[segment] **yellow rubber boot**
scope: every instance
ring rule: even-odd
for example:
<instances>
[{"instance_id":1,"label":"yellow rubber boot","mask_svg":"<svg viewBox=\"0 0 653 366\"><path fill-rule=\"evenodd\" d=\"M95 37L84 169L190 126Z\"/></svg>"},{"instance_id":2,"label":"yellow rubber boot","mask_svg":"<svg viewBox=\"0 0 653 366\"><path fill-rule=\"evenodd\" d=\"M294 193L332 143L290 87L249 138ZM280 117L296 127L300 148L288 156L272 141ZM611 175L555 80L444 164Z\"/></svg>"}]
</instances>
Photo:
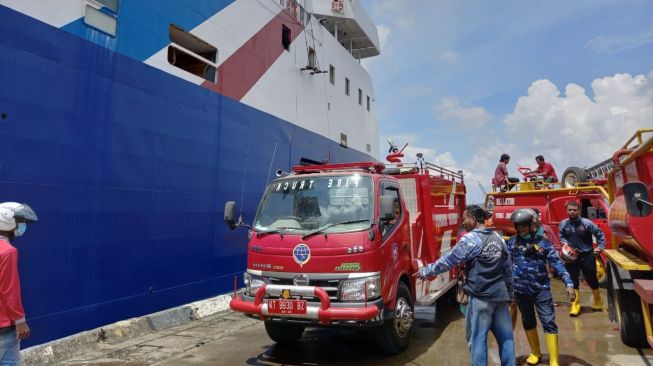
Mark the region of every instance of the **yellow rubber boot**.
<instances>
[{"instance_id":1,"label":"yellow rubber boot","mask_svg":"<svg viewBox=\"0 0 653 366\"><path fill-rule=\"evenodd\" d=\"M549 366L559 366L559 362L558 339L558 334L553 334L545 333L545 337L547 345L549 356Z\"/></svg>"},{"instance_id":2,"label":"yellow rubber boot","mask_svg":"<svg viewBox=\"0 0 653 366\"><path fill-rule=\"evenodd\" d=\"M575 300L571 302L570 310L569 315L573 317L575 317L579 315L581 310L580 303L580 293L578 289L575 289Z\"/></svg>"},{"instance_id":3,"label":"yellow rubber boot","mask_svg":"<svg viewBox=\"0 0 653 366\"><path fill-rule=\"evenodd\" d=\"M540 348L538 334L536 328L529 330L525 330L526 335L530 346L532 350L527 359L526 362L529 365L535 365L539 364L541 356L541 352Z\"/></svg>"},{"instance_id":4,"label":"yellow rubber boot","mask_svg":"<svg viewBox=\"0 0 653 366\"><path fill-rule=\"evenodd\" d=\"M596 288L598 289L592 289L593 296L593 300L592 309L595 311L602 311L603 309L603 302L601 296L600 289Z\"/></svg>"}]
</instances>

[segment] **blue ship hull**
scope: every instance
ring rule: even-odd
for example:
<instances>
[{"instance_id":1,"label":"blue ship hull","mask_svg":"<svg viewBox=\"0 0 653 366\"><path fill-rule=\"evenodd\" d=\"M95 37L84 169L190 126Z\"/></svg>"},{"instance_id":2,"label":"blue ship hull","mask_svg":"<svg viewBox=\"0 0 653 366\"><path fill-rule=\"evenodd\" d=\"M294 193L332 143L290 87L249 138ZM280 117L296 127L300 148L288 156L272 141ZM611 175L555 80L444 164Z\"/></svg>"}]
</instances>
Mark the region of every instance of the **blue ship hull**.
<instances>
[{"instance_id":1,"label":"blue ship hull","mask_svg":"<svg viewBox=\"0 0 653 366\"><path fill-rule=\"evenodd\" d=\"M247 222L251 221L263 190L277 168L288 169L303 157L321 160L330 156L333 162L367 160L371 157L256 109L160 71L145 64L14 11L0 5L0 201L28 202L41 218L15 243L21 255L19 264L24 305L33 336L22 344L24 348L124 319L150 313L231 291L235 275L240 275L246 267L246 230L229 231L222 222L224 201L237 200Z\"/></svg>"}]
</instances>

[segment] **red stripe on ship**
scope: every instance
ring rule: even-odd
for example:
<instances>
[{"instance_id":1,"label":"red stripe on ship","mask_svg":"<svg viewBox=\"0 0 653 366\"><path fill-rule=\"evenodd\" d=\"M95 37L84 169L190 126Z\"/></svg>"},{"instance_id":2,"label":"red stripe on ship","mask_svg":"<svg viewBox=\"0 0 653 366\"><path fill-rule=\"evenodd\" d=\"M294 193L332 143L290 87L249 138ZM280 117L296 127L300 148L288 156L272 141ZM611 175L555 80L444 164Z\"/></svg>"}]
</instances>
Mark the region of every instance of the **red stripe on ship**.
<instances>
[{"instance_id":1,"label":"red stripe on ship","mask_svg":"<svg viewBox=\"0 0 653 366\"><path fill-rule=\"evenodd\" d=\"M285 50L282 44L282 24L290 29L292 43L304 28L285 11L282 11L267 24L218 67L218 83L213 83L206 81L201 85L236 100L240 100L266 72Z\"/></svg>"}]
</instances>

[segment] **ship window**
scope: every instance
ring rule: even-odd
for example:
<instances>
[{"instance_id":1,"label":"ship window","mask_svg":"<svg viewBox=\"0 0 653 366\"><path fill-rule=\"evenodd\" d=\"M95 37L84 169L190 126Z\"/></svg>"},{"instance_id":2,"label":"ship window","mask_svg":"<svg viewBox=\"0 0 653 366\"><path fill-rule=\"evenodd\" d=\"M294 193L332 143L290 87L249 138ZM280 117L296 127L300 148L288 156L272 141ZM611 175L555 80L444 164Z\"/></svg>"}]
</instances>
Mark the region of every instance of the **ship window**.
<instances>
[{"instance_id":1,"label":"ship window","mask_svg":"<svg viewBox=\"0 0 653 366\"><path fill-rule=\"evenodd\" d=\"M291 31L287 26L283 25L282 26L282 45L285 50L289 51L291 42Z\"/></svg>"},{"instance_id":2,"label":"ship window","mask_svg":"<svg viewBox=\"0 0 653 366\"><path fill-rule=\"evenodd\" d=\"M363 94L361 89L358 89L358 104L361 105L362 105L362 96Z\"/></svg>"},{"instance_id":3,"label":"ship window","mask_svg":"<svg viewBox=\"0 0 653 366\"><path fill-rule=\"evenodd\" d=\"M348 97L350 94L350 80L347 78L345 78L345 93Z\"/></svg>"},{"instance_id":4,"label":"ship window","mask_svg":"<svg viewBox=\"0 0 653 366\"><path fill-rule=\"evenodd\" d=\"M169 30L169 36L171 43L168 49L168 62L172 65L191 73L213 83L217 82L217 67L216 63L217 57L217 49L213 46L190 33L171 23Z\"/></svg>"},{"instance_id":5,"label":"ship window","mask_svg":"<svg viewBox=\"0 0 653 366\"><path fill-rule=\"evenodd\" d=\"M332 65L330 65L329 70L329 80L332 85L335 85L335 67Z\"/></svg>"},{"instance_id":6,"label":"ship window","mask_svg":"<svg viewBox=\"0 0 653 366\"><path fill-rule=\"evenodd\" d=\"M94 7L87 4L85 8L84 23L89 26L107 34L111 36L115 37L117 32L117 18L114 16L97 9Z\"/></svg>"},{"instance_id":7,"label":"ship window","mask_svg":"<svg viewBox=\"0 0 653 366\"><path fill-rule=\"evenodd\" d=\"M347 135L341 132L340 143L341 146L346 148L347 146Z\"/></svg>"},{"instance_id":8,"label":"ship window","mask_svg":"<svg viewBox=\"0 0 653 366\"><path fill-rule=\"evenodd\" d=\"M366 96L366 103L367 111L370 111L370 105L371 103L370 96Z\"/></svg>"},{"instance_id":9,"label":"ship window","mask_svg":"<svg viewBox=\"0 0 653 366\"><path fill-rule=\"evenodd\" d=\"M117 13L118 12L119 0L93 0L96 2L115 13Z\"/></svg>"}]
</instances>

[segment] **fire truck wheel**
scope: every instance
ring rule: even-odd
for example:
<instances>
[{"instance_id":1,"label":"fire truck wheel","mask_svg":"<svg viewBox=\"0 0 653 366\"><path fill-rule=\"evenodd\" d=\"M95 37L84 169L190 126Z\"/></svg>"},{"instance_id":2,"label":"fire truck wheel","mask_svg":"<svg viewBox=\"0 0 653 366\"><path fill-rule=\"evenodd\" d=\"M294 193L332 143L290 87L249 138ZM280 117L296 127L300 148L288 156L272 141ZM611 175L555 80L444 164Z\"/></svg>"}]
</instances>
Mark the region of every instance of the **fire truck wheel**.
<instances>
[{"instance_id":1,"label":"fire truck wheel","mask_svg":"<svg viewBox=\"0 0 653 366\"><path fill-rule=\"evenodd\" d=\"M265 328L268 335L271 339L277 343L282 344L286 344L294 342L301 337L304 331L305 326L296 324L292 324L280 322L270 321L264 321Z\"/></svg>"},{"instance_id":2,"label":"fire truck wheel","mask_svg":"<svg viewBox=\"0 0 653 366\"><path fill-rule=\"evenodd\" d=\"M401 353L408 347L412 325L414 320L413 303L409 289L403 282L399 282L396 298L396 306L393 318L387 319L383 325L377 331L376 336L379 347L384 353L393 355Z\"/></svg>"},{"instance_id":3,"label":"fire truck wheel","mask_svg":"<svg viewBox=\"0 0 653 366\"><path fill-rule=\"evenodd\" d=\"M561 182L563 187L568 188L574 187L576 183L582 183L587 181L587 174L585 170L581 168L575 167L569 167L563 173Z\"/></svg>"},{"instance_id":4,"label":"fire truck wheel","mask_svg":"<svg viewBox=\"0 0 653 366\"><path fill-rule=\"evenodd\" d=\"M618 325L619 323L621 340L625 345L636 348L649 348L646 336L640 298L633 290L623 290L612 289L612 296L614 300L615 309Z\"/></svg>"}]
</instances>

